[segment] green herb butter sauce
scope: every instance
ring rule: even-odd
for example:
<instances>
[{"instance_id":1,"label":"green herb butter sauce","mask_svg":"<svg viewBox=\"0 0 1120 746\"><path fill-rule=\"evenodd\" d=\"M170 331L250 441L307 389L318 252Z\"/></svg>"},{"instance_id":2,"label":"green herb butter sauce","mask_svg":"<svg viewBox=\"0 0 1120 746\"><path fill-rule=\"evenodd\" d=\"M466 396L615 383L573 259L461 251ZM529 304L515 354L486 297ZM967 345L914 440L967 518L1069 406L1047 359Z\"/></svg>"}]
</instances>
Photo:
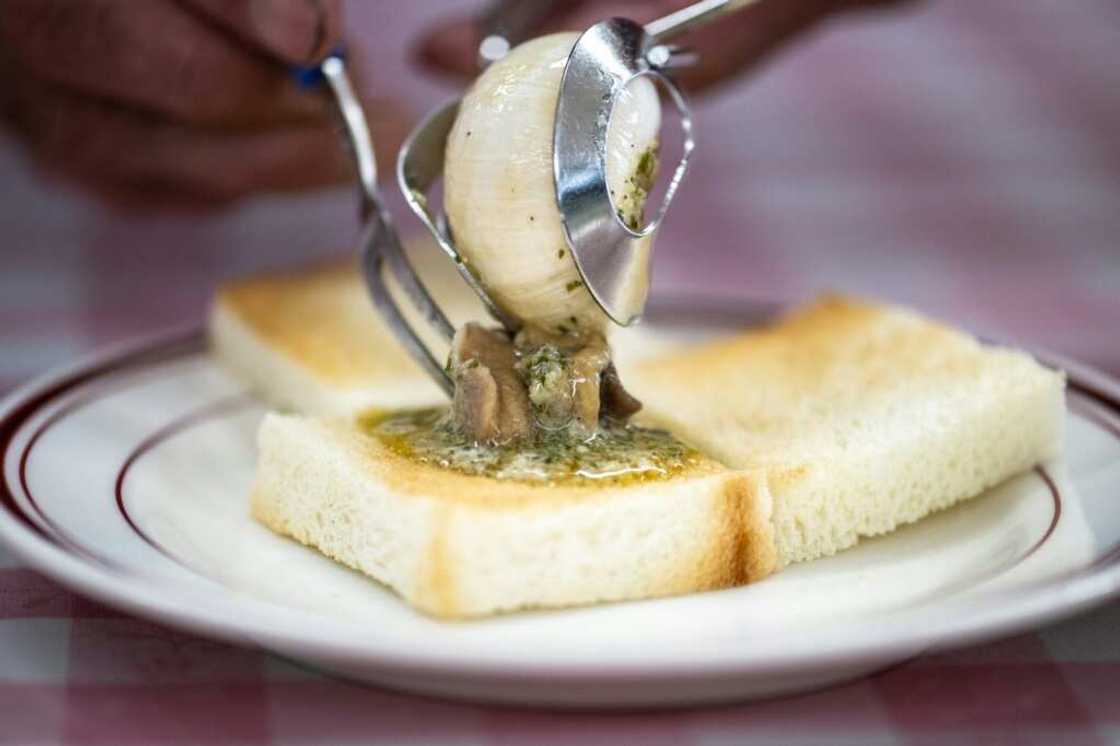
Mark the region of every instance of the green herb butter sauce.
<instances>
[{"instance_id":1,"label":"green herb butter sauce","mask_svg":"<svg viewBox=\"0 0 1120 746\"><path fill-rule=\"evenodd\" d=\"M627 226L636 231L642 228L645 203L656 182L656 177L659 166L659 144L655 143L640 154L635 171L626 181L621 194L617 194L612 190L611 194L615 199L618 216Z\"/></svg>"},{"instance_id":2,"label":"green herb butter sauce","mask_svg":"<svg viewBox=\"0 0 1120 746\"><path fill-rule=\"evenodd\" d=\"M532 442L506 445L475 442L454 428L447 409L439 408L373 416L363 422L367 430L397 455L422 463L435 465L465 474L534 483L564 484L577 486L626 484L669 479L699 465L701 458L699 452L683 444L665 431L625 425L604 424L593 436L586 439L573 438L567 431L541 431Z\"/></svg>"}]
</instances>

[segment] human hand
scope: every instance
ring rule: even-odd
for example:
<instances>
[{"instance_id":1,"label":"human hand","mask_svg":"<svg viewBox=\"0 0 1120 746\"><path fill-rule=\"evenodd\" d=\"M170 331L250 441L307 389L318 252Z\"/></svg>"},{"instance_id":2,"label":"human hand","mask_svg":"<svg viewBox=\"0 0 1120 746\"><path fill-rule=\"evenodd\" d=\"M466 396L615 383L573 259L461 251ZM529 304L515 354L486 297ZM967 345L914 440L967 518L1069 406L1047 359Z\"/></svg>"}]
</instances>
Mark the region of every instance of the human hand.
<instances>
[{"instance_id":1,"label":"human hand","mask_svg":"<svg viewBox=\"0 0 1120 746\"><path fill-rule=\"evenodd\" d=\"M674 71L674 78L691 90L707 88L754 66L770 53L824 20L843 11L879 6L898 5L907 0L762 0L756 4L682 36L678 42L700 53L699 63ZM557 4L536 33L545 33L561 30L583 30L597 22L610 17L624 17L645 23L692 3L696 0L571 0ZM477 49L484 29L477 18L461 18L441 23L425 36L417 49L420 61L430 68L458 77L469 78L477 74Z\"/></svg>"},{"instance_id":2,"label":"human hand","mask_svg":"<svg viewBox=\"0 0 1120 746\"><path fill-rule=\"evenodd\" d=\"M0 114L11 130L26 142L36 164L47 172L77 182L109 202L128 207L195 207L223 204L261 190L286 191L326 185L350 178L350 165L336 133L328 98L320 92L300 91L292 82L289 65L314 63L339 42L343 30L339 0L0 0ZM378 148L394 154L409 125L400 107L376 99L365 106Z\"/></svg>"}]
</instances>

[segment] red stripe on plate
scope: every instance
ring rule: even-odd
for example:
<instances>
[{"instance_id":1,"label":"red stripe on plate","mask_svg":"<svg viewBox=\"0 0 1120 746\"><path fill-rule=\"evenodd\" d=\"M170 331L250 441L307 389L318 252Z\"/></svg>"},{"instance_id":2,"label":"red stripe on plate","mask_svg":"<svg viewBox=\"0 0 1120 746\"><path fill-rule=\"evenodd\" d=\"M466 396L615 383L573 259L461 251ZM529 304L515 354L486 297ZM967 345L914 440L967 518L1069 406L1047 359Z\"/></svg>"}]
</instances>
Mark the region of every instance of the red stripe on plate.
<instances>
[{"instance_id":1,"label":"red stripe on plate","mask_svg":"<svg viewBox=\"0 0 1120 746\"><path fill-rule=\"evenodd\" d=\"M120 355L80 369L49 386L30 395L16 406L0 423L0 465L4 462L17 434L25 424L47 405L76 388L109 374L165 361L197 352L205 347L205 335L200 328L183 333L176 333L166 339L145 345ZM0 507L4 508L22 525L37 536L58 548L73 553L49 520L38 522L21 507L6 480L0 480ZM38 507L25 485L21 484L30 505ZM20 455L21 473L28 457L29 447ZM31 438L36 441L40 433L35 433Z\"/></svg>"},{"instance_id":2,"label":"red stripe on plate","mask_svg":"<svg viewBox=\"0 0 1120 746\"><path fill-rule=\"evenodd\" d=\"M127 477L134 464L143 456L154 448L175 435L213 418L243 409L254 402L252 396L246 392L212 402L169 423L141 441L127 457L118 472L114 488L116 505L120 514L136 535L153 548L181 564L185 564L152 538L137 524L129 513L125 499L124 490Z\"/></svg>"}]
</instances>

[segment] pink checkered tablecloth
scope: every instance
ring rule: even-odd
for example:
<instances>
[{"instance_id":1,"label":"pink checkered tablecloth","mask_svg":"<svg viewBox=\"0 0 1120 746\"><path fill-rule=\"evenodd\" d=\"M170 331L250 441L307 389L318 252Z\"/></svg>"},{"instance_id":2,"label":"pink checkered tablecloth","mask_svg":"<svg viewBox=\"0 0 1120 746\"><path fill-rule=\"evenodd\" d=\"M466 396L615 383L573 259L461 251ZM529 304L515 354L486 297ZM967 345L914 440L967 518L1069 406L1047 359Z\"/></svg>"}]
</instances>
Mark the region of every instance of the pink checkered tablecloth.
<instances>
[{"instance_id":1,"label":"pink checkered tablecloth","mask_svg":"<svg viewBox=\"0 0 1120 746\"><path fill-rule=\"evenodd\" d=\"M756 76L703 102L697 115L702 141L692 178L658 243L656 292L686 291L789 300L829 286L901 301L990 335L1026 340L1120 374L1120 9L1114 0L942 0L908 13L835 24ZM333 681L258 651L219 645L118 613L57 587L0 550L0 744L434 744L561 743L726 744L1033 743L1090 744L1120 742L1120 603L1046 629L980 647L926 656L856 683L781 701L678 712L566 714L445 703ZM353 205L348 191L258 200L220 215L140 218L113 215L56 185L37 182L13 143L0 148L0 390L101 344L202 316L212 284L224 276L313 258L349 244ZM377 79L398 88L420 111L450 92L407 69L405 47L425 19L460 3L352 4L350 18L358 42L377 51Z\"/></svg>"}]
</instances>

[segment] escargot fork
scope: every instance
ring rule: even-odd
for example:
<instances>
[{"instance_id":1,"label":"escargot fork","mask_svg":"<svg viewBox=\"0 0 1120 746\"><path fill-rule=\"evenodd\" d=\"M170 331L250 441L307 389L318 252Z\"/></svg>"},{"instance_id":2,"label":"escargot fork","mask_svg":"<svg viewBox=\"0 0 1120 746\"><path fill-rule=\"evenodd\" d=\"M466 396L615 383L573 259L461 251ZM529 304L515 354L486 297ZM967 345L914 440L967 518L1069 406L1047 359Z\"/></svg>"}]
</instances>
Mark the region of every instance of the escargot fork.
<instances>
[{"instance_id":1,"label":"escargot fork","mask_svg":"<svg viewBox=\"0 0 1120 746\"><path fill-rule=\"evenodd\" d=\"M421 316L424 322L450 344L455 329L421 282L405 253L391 217L378 191L376 160L366 118L347 76L341 54L328 57L321 65L320 69L335 98L359 178L360 213L363 225L360 241L361 263L365 281L375 307L398 340L425 371L450 397L454 391L454 385L449 375L421 337L405 317L386 283L385 272L386 266L408 300Z\"/></svg>"}]
</instances>

